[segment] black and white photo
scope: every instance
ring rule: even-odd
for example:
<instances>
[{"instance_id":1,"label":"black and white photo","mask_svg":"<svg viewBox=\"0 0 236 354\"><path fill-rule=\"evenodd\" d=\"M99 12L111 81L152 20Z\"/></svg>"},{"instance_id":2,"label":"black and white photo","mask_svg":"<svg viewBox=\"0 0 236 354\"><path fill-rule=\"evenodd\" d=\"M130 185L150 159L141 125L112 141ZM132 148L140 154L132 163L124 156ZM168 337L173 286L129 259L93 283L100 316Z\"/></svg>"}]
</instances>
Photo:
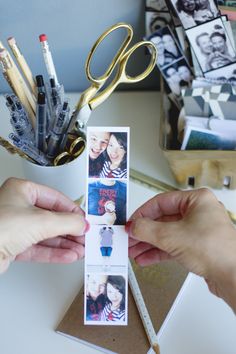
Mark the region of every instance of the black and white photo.
<instances>
[{"instance_id":1,"label":"black and white photo","mask_svg":"<svg viewBox=\"0 0 236 354\"><path fill-rule=\"evenodd\" d=\"M172 0L172 3L179 18L184 28L187 29L198 25L214 19L219 16L219 12L215 4L214 0Z\"/></svg>"},{"instance_id":2,"label":"black and white photo","mask_svg":"<svg viewBox=\"0 0 236 354\"><path fill-rule=\"evenodd\" d=\"M194 28L190 29L186 31L188 38L203 72L204 73L224 66L236 61L235 53L222 21L219 18Z\"/></svg>"},{"instance_id":3,"label":"black and white photo","mask_svg":"<svg viewBox=\"0 0 236 354\"><path fill-rule=\"evenodd\" d=\"M157 60L157 64L159 67L163 67L163 68L171 64L182 57L183 57L183 53L182 53L180 48L175 39L173 34L168 26L165 27L153 33L151 36L147 37L147 39L153 42L153 43L156 47L158 52Z\"/></svg>"},{"instance_id":4,"label":"black and white photo","mask_svg":"<svg viewBox=\"0 0 236 354\"><path fill-rule=\"evenodd\" d=\"M236 84L236 63L234 63L232 64L219 69L206 73L205 76L207 79L218 80L220 84L221 83L229 82L231 84L235 86Z\"/></svg>"},{"instance_id":5,"label":"black and white photo","mask_svg":"<svg viewBox=\"0 0 236 354\"><path fill-rule=\"evenodd\" d=\"M172 20L170 15L169 12L151 12L147 11L145 15L146 31L146 36L150 36L151 34L164 27L171 24Z\"/></svg>"},{"instance_id":6,"label":"black and white photo","mask_svg":"<svg viewBox=\"0 0 236 354\"><path fill-rule=\"evenodd\" d=\"M193 77L192 73L187 62L184 57L178 61L163 70L163 75L170 89L175 95L180 96L181 94L181 89L185 87L189 87L191 84Z\"/></svg>"},{"instance_id":7,"label":"black and white photo","mask_svg":"<svg viewBox=\"0 0 236 354\"><path fill-rule=\"evenodd\" d=\"M165 0L146 0L146 11L168 11L168 10Z\"/></svg>"}]
</instances>

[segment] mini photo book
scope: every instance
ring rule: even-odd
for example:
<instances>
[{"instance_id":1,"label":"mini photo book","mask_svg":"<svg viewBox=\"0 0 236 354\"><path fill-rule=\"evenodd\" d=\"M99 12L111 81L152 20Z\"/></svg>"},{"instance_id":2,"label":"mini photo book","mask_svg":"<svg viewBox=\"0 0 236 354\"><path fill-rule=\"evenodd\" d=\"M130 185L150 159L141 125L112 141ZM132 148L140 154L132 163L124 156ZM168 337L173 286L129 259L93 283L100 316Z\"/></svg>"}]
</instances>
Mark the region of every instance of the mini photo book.
<instances>
[{"instance_id":1,"label":"mini photo book","mask_svg":"<svg viewBox=\"0 0 236 354\"><path fill-rule=\"evenodd\" d=\"M149 351L150 345L137 308L131 290L128 291L128 301L129 305L128 314L128 326L104 326L84 325L83 317L84 311L84 290L83 286L69 308L64 317L56 329L56 332L69 338L80 342L90 347L95 348L103 353L109 353L128 354L136 352L145 354ZM163 330L178 303L178 300L181 296L187 276L187 271L177 263L171 261L147 267L141 267L133 263L133 269L154 327L157 334Z\"/></svg>"}]
</instances>

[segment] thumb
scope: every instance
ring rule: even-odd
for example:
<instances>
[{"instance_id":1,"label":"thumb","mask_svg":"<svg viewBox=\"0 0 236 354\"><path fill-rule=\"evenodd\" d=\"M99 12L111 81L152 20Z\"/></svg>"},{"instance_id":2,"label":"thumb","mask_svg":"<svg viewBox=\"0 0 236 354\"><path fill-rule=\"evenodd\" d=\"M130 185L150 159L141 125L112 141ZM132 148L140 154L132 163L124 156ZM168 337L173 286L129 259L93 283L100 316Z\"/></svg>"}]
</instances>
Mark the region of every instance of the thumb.
<instances>
[{"instance_id":1,"label":"thumb","mask_svg":"<svg viewBox=\"0 0 236 354\"><path fill-rule=\"evenodd\" d=\"M171 222L167 222L155 221L147 217L143 217L131 221L129 232L129 236L142 242L150 243L152 245L171 254L171 250L178 239L178 235L180 232L180 225L181 221Z\"/></svg>"}]
</instances>

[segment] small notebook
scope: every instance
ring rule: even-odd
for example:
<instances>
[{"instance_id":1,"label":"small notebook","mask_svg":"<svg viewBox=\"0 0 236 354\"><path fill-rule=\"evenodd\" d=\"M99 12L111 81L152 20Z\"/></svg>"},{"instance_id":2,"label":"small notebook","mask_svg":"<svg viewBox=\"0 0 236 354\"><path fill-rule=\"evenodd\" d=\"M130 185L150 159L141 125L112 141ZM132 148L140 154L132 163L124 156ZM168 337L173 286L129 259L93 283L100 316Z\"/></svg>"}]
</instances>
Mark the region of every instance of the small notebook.
<instances>
[{"instance_id":1,"label":"small notebook","mask_svg":"<svg viewBox=\"0 0 236 354\"><path fill-rule=\"evenodd\" d=\"M91 326L83 324L84 296L83 287L76 297L56 330L59 333L80 341L90 346L95 347L105 353L111 353L128 354L132 353L143 354L147 353L150 347L145 331L130 289L129 290L129 321L127 327L111 326L113 327L101 326ZM133 268L136 276L146 305L153 323L154 329L158 332L167 316L187 276L187 272L178 264L174 262L165 262L154 266L144 267L140 267L133 263Z\"/></svg>"}]
</instances>

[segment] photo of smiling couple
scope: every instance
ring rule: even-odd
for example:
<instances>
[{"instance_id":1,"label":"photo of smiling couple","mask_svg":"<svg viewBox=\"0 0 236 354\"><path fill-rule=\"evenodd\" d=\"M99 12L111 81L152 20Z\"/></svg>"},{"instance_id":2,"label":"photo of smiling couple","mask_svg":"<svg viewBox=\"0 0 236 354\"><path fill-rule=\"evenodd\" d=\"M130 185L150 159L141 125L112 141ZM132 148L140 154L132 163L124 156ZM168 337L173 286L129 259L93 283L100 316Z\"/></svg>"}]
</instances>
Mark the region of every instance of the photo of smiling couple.
<instances>
[{"instance_id":1,"label":"photo of smiling couple","mask_svg":"<svg viewBox=\"0 0 236 354\"><path fill-rule=\"evenodd\" d=\"M113 132L99 131L95 131L90 133L88 141L89 155L89 177L96 178L127 178L127 132Z\"/></svg>"}]
</instances>

